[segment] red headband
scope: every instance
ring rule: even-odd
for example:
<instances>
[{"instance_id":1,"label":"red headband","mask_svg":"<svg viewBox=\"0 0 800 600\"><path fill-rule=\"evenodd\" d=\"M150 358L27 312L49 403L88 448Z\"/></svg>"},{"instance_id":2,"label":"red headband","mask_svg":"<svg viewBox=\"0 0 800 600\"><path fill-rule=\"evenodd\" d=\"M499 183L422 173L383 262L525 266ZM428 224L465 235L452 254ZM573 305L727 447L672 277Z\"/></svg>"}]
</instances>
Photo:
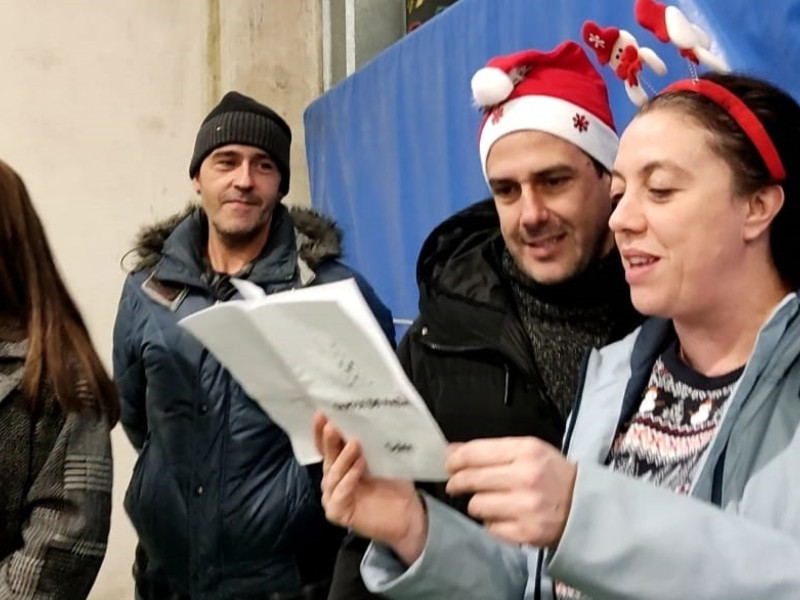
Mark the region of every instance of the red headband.
<instances>
[{"instance_id":1,"label":"red headband","mask_svg":"<svg viewBox=\"0 0 800 600\"><path fill-rule=\"evenodd\" d=\"M681 90L695 92L710 99L726 111L738 124L755 146L766 166L773 182L779 183L785 180L786 175L784 167L778 152L764 126L750 108L738 97L724 87L708 80L702 79L697 80L685 79L676 82L666 87L661 93Z\"/></svg>"}]
</instances>

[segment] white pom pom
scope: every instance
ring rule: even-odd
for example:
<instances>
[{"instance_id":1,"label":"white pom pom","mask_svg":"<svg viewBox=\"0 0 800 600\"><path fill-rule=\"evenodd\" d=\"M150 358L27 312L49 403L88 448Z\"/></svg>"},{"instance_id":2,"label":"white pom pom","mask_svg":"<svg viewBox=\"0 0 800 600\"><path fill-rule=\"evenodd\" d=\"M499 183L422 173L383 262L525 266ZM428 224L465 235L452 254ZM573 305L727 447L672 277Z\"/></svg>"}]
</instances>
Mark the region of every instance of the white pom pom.
<instances>
[{"instance_id":1,"label":"white pom pom","mask_svg":"<svg viewBox=\"0 0 800 600\"><path fill-rule=\"evenodd\" d=\"M500 69L493 67L485 67L477 71L472 78L471 85L474 100L477 105L483 107L489 107L494 106L506 100L514 88L514 83L507 73Z\"/></svg>"}]
</instances>

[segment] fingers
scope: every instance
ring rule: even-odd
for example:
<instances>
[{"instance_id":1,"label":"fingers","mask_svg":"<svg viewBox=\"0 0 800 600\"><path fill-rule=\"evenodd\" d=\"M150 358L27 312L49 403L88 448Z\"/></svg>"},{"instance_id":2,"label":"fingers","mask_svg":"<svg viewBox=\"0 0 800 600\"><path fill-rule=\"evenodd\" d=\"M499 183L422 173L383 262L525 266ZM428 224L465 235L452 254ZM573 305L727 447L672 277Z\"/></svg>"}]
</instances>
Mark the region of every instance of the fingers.
<instances>
[{"instance_id":1,"label":"fingers","mask_svg":"<svg viewBox=\"0 0 800 600\"><path fill-rule=\"evenodd\" d=\"M330 484L337 485L344 475L351 469L353 465L362 455L359 443L354 440L340 446L340 451L337 451L335 459L331 460L329 466L325 475L328 479ZM336 435L341 444L341 438Z\"/></svg>"},{"instance_id":2,"label":"fingers","mask_svg":"<svg viewBox=\"0 0 800 600\"><path fill-rule=\"evenodd\" d=\"M487 531L496 537L509 542L520 544L530 544L536 546L545 546L542 542L535 539L531 539L531 535L520 527L520 524L516 521L498 521L496 522L486 523L484 527Z\"/></svg>"},{"instance_id":3,"label":"fingers","mask_svg":"<svg viewBox=\"0 0 800 600\"><path fill-rule=\"evenodd\" d=\"M329 520L344 526L350 526L352 502L352 493L362 476L365 469L365 462L357 442L351 441L345 445L333 461L326 457L321 485L322 495L322 505ZM325 436L330 437L329 432L324 432Z\"/></svg>"},{"instance_id":4,"label":"fingers","mask_svg":"<svg viewBox=\"0 0 800 600\"><path fill-rule=\"evenodd\" d=\"M468 505L468 512L470 516L486 523L517 520L522 516L536 509L535 500L530 494L519 492L488 492L474 495Z\"/></svg>"},{"instance_id":5,"label":"fingers","mask_svg":"<svg viewBox=\"0 0 800 600\"><path fill-rule=\"evenodd\" d=\"M317 450L320 454L324 454L323 449L323 430L328 421L323 412L318 410L315 413L313 417L313 430L314 442Z\"/></svg>"},{"instance_id":6,"label":"fingers","mask_svg":"<svg viewBox=\"0 0 800 600\"><path fill-rule=\"evenodd\" d=\"M344 440L332 424L328 422L322 427L321 453L323 457L322 467L323 481L331 468L339 458L345 446Z\"/></svg>"},{"instance_id":7,"label":"fingers","mask_svg":"<svg viewBox=\"0 0 800 600\"><path fill-rule=\"evenodd\" d=\"M456 472L448 481L446 487L446 492L453 496L479 492L506 491L520 488L531 479L526 471L520 472L520 463L510 463L505 465L463 469Z\"/></svg>"},{"instance_id":8,"label":"fingers","mask_svg":"<svg viewBox=\"0 0 800 600\"><path fill-rule=\"evenodd\" d=\"M323 457L323 475L321 484L322 496L322 503L327 519L342 526L351 527L353 512L354 494L366 471L366 463L358 442L353 440L346 443L337 428L319 411L314 417L313 424L315 444Z\"/></svg>"},{"instance_id":9,"label":"fingers","mask_svg":"<svg viewBox=\"0 0 800 600\"><path fill-rule=\"evenodd\" d=\"M329 497L341 481L362 455L360 447L356 441L351 441L341 447L341 450L336 452L335 458L332 453L326 451L324 463L322 483L323 499L327 493ZM330 440L330 433L326 430L324 434L326 440Z\"/></svg>"},{"instance_id":10,"label":"fingers","mask_svg":"<svg viewBox=\"0 0 800 600\"><path fill-rule=\"evenodd\" d=\"M487 493L474 496L467 507L469 515L483 522L484 528L495 536L510 542L530 544L537 546L546 547L564 530L552 517L542 498L538 498L534 495L523 493Z\"/></svg>"},{"instance_id":11,"label":"fingers","mask_svg":"<svg viewBox=\"0 0 800 600\"><path fill-rule=\"evenodd\" d=\"M366 471L366 462L360 454L336 483L326 487L323 491L322 503L328 520L347 527L352 526L352 511L354 504L355 492L362 481Z\"/></svg>"},{"instance_id":12,"label":"fingers","mask_svg":"<svg viewBox=\"0 0 800 600\"><path fill-rule=\"evenodd\" d=\"M530 437L508 437L506 438L480 439L451 447L446 465L449 472L454 473L462 469L479 467L496 466L510 463L524 456L534 456L544 448L550 448L548 444L536 438Z\"/></svg>"},{"instance_id":13,"label":"fingers","mask_svg":"<svg viewBox=\"0 0 800 600\"><path fill-rule=\"evenodd\" d=\"M317 449L323 457L323 474L327 471L340 454L345 444L344 439L336 428L321 411L317 411L313 418L313 426L314 442Z\"/></svg>"},{"instance_id":14,"label":"fingers","mask_svg":"<svg viewBox=\"0 0 800 600\"><path fill-rule=\"evenodd\" d=\"M326 422L323 427L322 432L322 444L321 452L324 458L324 459L332 461L337 457L342 450L345 444L344 440L339 432L331 422Z\"/></svg>"}]
</instances>

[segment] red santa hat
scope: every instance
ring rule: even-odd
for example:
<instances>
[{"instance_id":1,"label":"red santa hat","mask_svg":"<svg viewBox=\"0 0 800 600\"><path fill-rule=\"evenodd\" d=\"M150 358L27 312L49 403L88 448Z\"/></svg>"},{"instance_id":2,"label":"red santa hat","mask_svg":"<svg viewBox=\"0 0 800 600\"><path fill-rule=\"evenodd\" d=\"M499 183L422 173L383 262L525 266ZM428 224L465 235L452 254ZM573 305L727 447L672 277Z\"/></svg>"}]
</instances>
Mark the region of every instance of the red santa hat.
<instances>
[{"instance_id":1,"label":"red santa hat","mask_svg":"<svg viewBox=\"0 0 800 600\"><path fill-rule=\"evenodd\" d=\"M618 140L604 81L580 46L568 40L549 52L531 50L494 58L472 77L472 90L475 101L486 113L479 132L479 147L483 171L486 176L486 161L492 145L503 136L517 131L536 130L557 136L577 146L610 170L617 152Z\"/></svg>"}]
</instances>

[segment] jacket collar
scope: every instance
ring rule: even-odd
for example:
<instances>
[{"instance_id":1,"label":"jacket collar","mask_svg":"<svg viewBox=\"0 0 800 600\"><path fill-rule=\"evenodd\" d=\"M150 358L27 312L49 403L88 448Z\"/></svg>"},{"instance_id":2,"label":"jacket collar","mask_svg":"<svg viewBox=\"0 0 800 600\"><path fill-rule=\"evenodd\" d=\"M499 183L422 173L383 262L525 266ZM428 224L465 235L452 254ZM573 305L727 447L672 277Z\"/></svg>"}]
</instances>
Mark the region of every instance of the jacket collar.
<instances>
[{"instance_id":1,"label":"jacket collar","mask_svg":"<svg viewBox=\"0 0 800 600\"><path fill-rule=\"evenodd\" d=\"M669 320L651 319L625 339L592 353L588 361L579 399L570 418L565 438L564 449L573 460L591 460L603 464L619 427L638 406L656 357L674 337L674 328ZM725 466L724 457L738 427L746 427L769 400L775 400L775 386L786 379L787 372L795 366L800 356L800 300L794 292L783 299L760 330L753 350L741 377L732 390L719 428L698 469L691 495L718 503L722 502L723 492L720 465ZM797 394L790 390L791 398L798 400Z\"/></svg>"},{"instance_id":2,"label":"jacket collar","mask_svg":"<svg viewBox=\"0 0 800 600\"><path fill-rule=\"evenodd\" d=\"M627 338L592 353L586 369L586 375L580 397L571 417L567 440L571 438L571 429L588 418L587 425L590 431L585 430L581 435L609 441L614 432L635 413L638 408L655 360L676 335L671 320L651 318ZM781 302L760 330L753 350L741 378L732 392L728 415L742 409L741 403L750 397L754 385L765 377L779 381L800 356L800 298L793 292ZM595 403L588 417L582 403L600 396L623 399L600 405ZM716 439L723 440L733 419L726 419ZM613 424L598 416L597 411L615 415ZM594 445L603 452L607 451L607 446L598 442ZM757 410L756 406L747 410Z\"/></svg>"},{"instance_id":3,"label":"jacket collar","mask_svg":"<svg viewBox=\"0 0 800 600\"><path fill-rule=\"evenodd\" d=\"M248 279L262 286L290 282L299 275L302 281L313 276L312 270L325 261L338 258L342 255L341 232L333 221L309 209L294 207L288 208L279 203L274 212L268 241L252 268ZM142 229L138 234L136 246L132 252L137 257L131 271L154 269L154 276L161 281L206 288L201 276L205 269L205 253L208 231L207 218L201 208L191 205L181 213Z\"/></svg>"},{"instance_id":4,"label":"jacket collar","mask_svg":"<svg viewBox=\"0 0 800 600\"><path fill-rule=\"evenodd\" d=\"M205 287L201 277L205 270L205 251L208 235L208 222L203 210L195 210L177 226L164 243L161 260L155 269L154 276L160 280L196 286ZM254 263L248 279L254 283L261 285L289 282L293 280L296 270L296 252L293 226L284 206L278 205L273 214L267 243Z\"/></svg>"}]
</instances>

